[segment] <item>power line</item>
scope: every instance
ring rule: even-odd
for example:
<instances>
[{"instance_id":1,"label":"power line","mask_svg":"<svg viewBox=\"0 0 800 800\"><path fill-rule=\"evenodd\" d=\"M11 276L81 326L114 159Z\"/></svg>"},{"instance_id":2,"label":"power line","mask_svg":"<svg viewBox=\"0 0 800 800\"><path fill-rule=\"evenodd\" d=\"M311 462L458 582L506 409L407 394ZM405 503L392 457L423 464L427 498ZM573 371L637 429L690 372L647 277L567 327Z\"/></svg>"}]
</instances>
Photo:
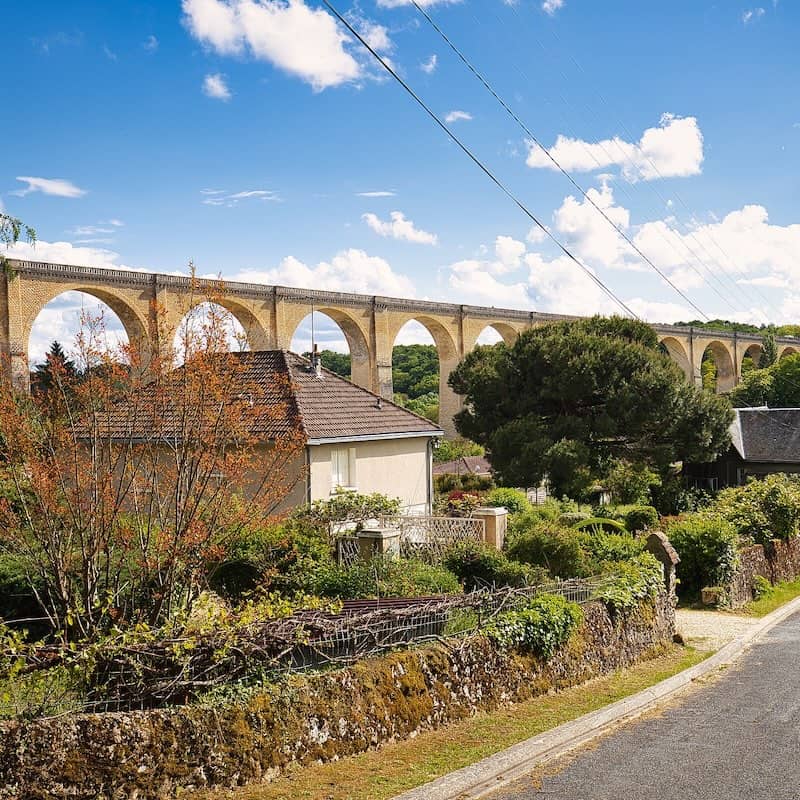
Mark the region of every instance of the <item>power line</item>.
<instances>
[{"instance_id":1,"label":"power line","mask_svg":"<svg viewBox=\"0 0 800 800\"><path fill-rule=\"evenodd\" d=\"M710 318L677 286L667 276L613 221L602 207L598 205L584 189L539 140L538 138L489 83L483 75L471 62L416 0L411 0L414 6L474 76L494 98L505 111L521 128L552 163L555 167L616 232L678 295L707 320ZM697 269L691 266L699 276L725 303L729 302L715 287L710 284Z\"/></svg>"},{"instance_id":2,"label":"power line","mask_svg":"<svg viewBox=\"0 0 800 800\"><path fill-rule=\"evenodd\" d=\"M687 235L698 244L715 265L729 280L731 284L744 298L746 311L750 303L750 297L720 261L718 256L713 256L698 235L690 229ZM722 255L733 267L736 274L741 277L745 277L744 273L735 266L735 262L719 243L710 231L705 231L708 237ZM689 245L685 240L680 240L684 247L701 263L709 274L722 285L722 281L716 275ZM664 177L657 165L643 150L634 143L634 146L660 179ZM624 150L616 139L611 139L612 143L617 149L626 163L634 165L631 156ZM586 75L586 70L568 48L562 48L559 53L566 51L573 64ZM693 214L679 193L675 190L674 195L689 217L693 219ZM765 304L775 310L774 304L754 285L754 290ZM633 143L634 136L623 120L619 120L623 131ZM651 189L664 204L667 200L654 184ZM611 104L598 89L598 98L609 109ZM549 55L542 41L534 33L534 37L545 55ZM599 165L596 158L588 149L583 141L574 137ZM513 12L521 22L523 20L515 4L510 4ZM761 308L756 309L769 326L770 320ZM598 142L606 156L611 157L602 142ZM560 45L563 41L556 31L552 32ZM597 113L587 104L594 118L598 119ZM562 101L571 106L568 100L561 94ZM563 69L559 68L562 76L567 79ZM667 239L659 229L662 238ZM518 66L517 71L522 72Z\"/></svg>"},{"instance_id":3,"label":"power line","mask_svg":"<svg viewBox=\"0 0 800 800\"><path fill-rule=\"evenodd\" d=\"M327 0L321 1L339 21L368 51L417 103L425 112L485 175L573 262L611 299L631 317L640 318L601 280L566 247L490 169L451 130L425 102L368 43L347 19ZM692 304L700 314L704 313Z\"/></svg>"}]
</instances>

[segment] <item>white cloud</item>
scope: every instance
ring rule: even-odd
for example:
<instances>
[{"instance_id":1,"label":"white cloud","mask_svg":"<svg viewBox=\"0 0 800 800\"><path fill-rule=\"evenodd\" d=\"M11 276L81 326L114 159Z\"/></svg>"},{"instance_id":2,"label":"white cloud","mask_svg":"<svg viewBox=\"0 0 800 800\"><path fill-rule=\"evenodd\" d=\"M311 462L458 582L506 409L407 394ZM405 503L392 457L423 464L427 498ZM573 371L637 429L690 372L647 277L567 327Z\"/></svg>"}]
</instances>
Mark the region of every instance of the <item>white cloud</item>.
<instances>
[{"instance_id":1,"label":"white cloud","mask_svg":"<svg viewBox=\"0 0 800 800\"><path fill-rule=\"evenodd\" d=\"M375 191L371 191L357 192L356 196L368 198L381 198L394 197L396 194L396 192L391 190L379 190Z\"/></svg>"},{"instance_id":2,"label":"white cloud","mask_svg":"<svg viewBox=\"0 0 800 800\"><path fill-rule=\"evenodd\" d=\"M232 95L229 88L226 83L225 76L219 73L207 74L204 79L202 87L203 93L209 97L214 99L218 99L226 102L231 99Z\"/></svg>"},{"instance_id":3,"label":"white cloud","mask_svg":"<svg viewBox=\"0 0 800 800\"><path fill-rule=\"evenodd\" d=\"M624 255L632 251L622 238L587 199L578 200L573 196L567 196L554 215L555 227L565 237L568 244L581 259L609 266L617 264ZM605 180L600 189L590 188L586 193L593 203L603 211L619 230L626 231L630 223L630 215L628 209L615 205L613 191Z\"/></svg>"},{"instance_id":4,"label":"white cloud","mask_svg":"<svg viewBox=\"0 0 800 800\"><path fill-rule=\"evenodd\" d=\"M746 25L751 22L759 20L766 13L764 7L756 7L756 8L745 10L742 15L742 22Z\"/></svg>"},{"instance_id":5,"label":"white cloud","mask_svg":"<svg viewBox=\"0 0 800 800\"><path fill-rule=\"evenodd\" d=\"M436 54L432 54L428 59L420 64L420 69L427 74L431 74L435 72L436 68L437 68L438 58Z\"/></svg>"},{"instance_id":6,"label":"white cloud","mask_svg":"<svg viewBox=\"0 0 800 800\"><path fill-rule=\"evenodd\" d=\"M530 308L526 283L522 282L507 284L500 282L494 275L495 265L485 261L471 259L457 262L449 266L448 286L452 291L448 293L447 299L451 302L453 297L475 304L505 308Z\"/></svg>"},{"instance_id":7,"label":"white cloud","mask_svg":"<svg viewBox=\"0 0 800 800\"><path fill-rule=\"evenodd\" d=\"M245 52L309 83L316 91L354 81L362 77L363 68L346 48L349 41L332 16L323 10L310 8L301 0L195 0L183 0L182 5L186 25L193 36L220 55L239 55Z\"/></svg>"},{"instance_id":8,"label":"white cloud","mask_svg":"<svg viewBox=\"0 0 800 800\"><path fill-rule=\"evenodd\" d=\"M433 245L437 244L438 239L436 235L416 228L411 220L406 219L403 213L399 211L390 212L391 221L382 220L372 213L364 213L362 218L372 230L380 236L403 240L415 243Z\"/></svg>"},{"instance_id":9,"label":"white cloud","mask_svg":"<svg viewBox=\"0 0 800 800\"><path fill-rule=\"evenodd\" d=\"M472 115L468 112L461 110L454 110L447 113L445 117L445 122L449 124L458 121L469 121L473 119Z\"/></svg>"},{"instance_id":10,"label":"white cloud","mask_svg":"<svg viewBox=\"0 0 800 800\"><path fill-rule=\"evenodd\" d=\"M17 176L16 180L28 184L26 188L9 193L21 197L34 192L41 192L47 195L69 198L75 198L80 197L86 194L86 190L80 188L68 180L62 179L55 179L26 176Z\"/></svg>"},{"instance_id":11,"label":"white cloud","mask_svg":"<svg viewBox=\"0 0 800 800\"><path fill-rule=\"evenodd\" d=\"M544 0L541 7L544 12L551 16L555 15L556 12L562 8L563 8L565 0Z\"/></svg>"},{"instance_id":12,"label":"white cloud","mask_svg":"<svg viewBox=\"0 0 800 800\"><path fill-rule=\"evenodd\" d=\"M505 272L512 271L516 269L521 265L521 261L526 251L526 247L523 242L516 240L509 236L498 235L495 241L495 252L501 268L496 271Z\"/></svg>"},{"instance_id":13,"label":"white cloud","mask_svg":"<svg viewBox=\"0 0 800 800\"><path fill-rule=\"evenodd\" d=\"M554 146L547 151L565 170L578 172L604 169L617 165L626 179L632 182L639 180L651 180L661 177L684 177L700 174L704 157L703 146L703 136L695 117L678 117L671 114L663 114L659 126L647 129L637 143L628 142L618 137L597 142L590 142L559 135ZM558 169L548 157L535 143L528 141L529 152L526 163L529 167Z\"/></svg>"},{"instance_id":14,"label":"white cloud","mask_svg":"<svg viewBox=\"0 0 800 800\"><path fill-rule=\"evenodd\" d=\"M359 32L371 48L379 53L390 52L395 48L388 34L388 30L385 26L366 20L361 20L357 26Z\"/></svg>"},{"instance_id":15,"label":"white cloud","mask_svg":"<svg viewBox=\"0 0 800 800\"><path fill-rule=\"evenodd\" d=\"M111 219L106 221L102 221L96 224L90 225L77 226L69 231L72 235L79 236L94 236L100 234L109 234L116 233L118 228L125 226L122 221L115 219Z\"/></svg>"},{"instance_id":16,"label":"white cloud","mask_svg":"<svg viewBox=\"0 0 800 800\"><path fill-rule=\"evenodd\" d=\"M159 46L159 42L156 36L151 34L146 39L142 44L143 49L149 52L155 52Z\"/></svg>"},{"instance_id":17,"label":"white cloud","mask_svg":"<svg viewBox=\"0 0 800 800\"><path fill-rule=\"evenodd\" d=\"M269 284L338 291L406 297L415 297L415 285L409 278L393 271L389 263L380 257L370 256L363 250L351 248L340 252L329 261L323 261L314 266L309 266L292 256L283 259L277 268L268 270L243 270L233 279Z\"/></svg>"},{"instance_id":18,"label":"white cloud","mask_svg":"<svg viewBox=\"0 0 800 800\"><path fill-rule=\"evenodd\" d=\"M109 48L107 44L103 44L103 51L106 57L110 60L116 62L118 58L117 54Z\"/></svg>"},{"instance_id":19,"label":"white cloud","mask_svg":"<svg viewBox=\"0 0 800 800\"><path fill-rule=\"evenodd\" d=\"M224 190L205 189L200 191L203 196L202 203L206 205L215 206L236 207L242 200L257 200L267 202L281 202L281 197L276 191L259 189L257 190L245 190L232 193Z\"/></svg>"}]
</instances>

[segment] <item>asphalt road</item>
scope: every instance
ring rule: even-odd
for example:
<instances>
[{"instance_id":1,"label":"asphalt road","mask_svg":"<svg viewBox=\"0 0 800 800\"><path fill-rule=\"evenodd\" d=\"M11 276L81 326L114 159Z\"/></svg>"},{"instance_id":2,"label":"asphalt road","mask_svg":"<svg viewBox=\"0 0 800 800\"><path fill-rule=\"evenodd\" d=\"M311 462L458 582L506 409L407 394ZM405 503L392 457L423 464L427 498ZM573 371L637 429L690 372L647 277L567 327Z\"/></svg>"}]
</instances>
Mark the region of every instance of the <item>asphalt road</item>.
<instances>
[{"instance_id":1,"label":"asphalt road","mask_svg":"<svg viewBox=\"0 0 800 800\"><path fill-rule=\"evenodd\" d=\"M492 800L529 800L540 797L549 800L785 800L800 800L800 613L775 627L717 679L695 690L657 715L626 725L565 762L566 766L555 774L534 779L526 777L492 796Z\"/></svg>"}]
</instances>

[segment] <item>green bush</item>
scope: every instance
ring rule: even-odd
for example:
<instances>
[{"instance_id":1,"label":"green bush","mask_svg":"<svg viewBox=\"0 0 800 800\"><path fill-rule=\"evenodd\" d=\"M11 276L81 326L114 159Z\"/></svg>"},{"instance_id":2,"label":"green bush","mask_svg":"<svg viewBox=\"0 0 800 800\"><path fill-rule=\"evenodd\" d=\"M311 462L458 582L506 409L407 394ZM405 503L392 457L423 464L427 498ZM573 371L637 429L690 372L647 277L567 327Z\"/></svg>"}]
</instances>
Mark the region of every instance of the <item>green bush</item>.
<instances>
[{"instance_id":1,"label":"green bush","mask_svg":"<svg viewBox=\"0 0 800 800\"><path fill-rule=\"evenodd\" d=\"M567 527L576 527L580 523L590 519L592 516L589 512L577 511L572 512L566 512L559 515L556 521L561 525Z\"/></svg>"},{"instance_id":2,"label":"green bush","mask_svg":"<svg viewBox=\"0 0 800 800\"><path fill-rule=\"evenodd\" d=\"M634 560L644 552L645 541L640 538L635 538L629 533L607 533L602 531L596 533L584 532L580 534L579 541L584 552L594 565L592 572L600 572L608 563Z\"/></svg>"},{"instance_id":3,"label":"green bush","mask_svg":"<svg viewBox=\"0 0 800 800\"><path fill-rule=\"evenodd\" d=\"M437 443L434 452L434 461L438 463L446 462L458 459L464 456L483 456L485 452L483 447L467 439L461 438L452 439L440 438Z\"/></svg>"},{"instance_id":4,"label":"green bush","mask_svg":"<svg viewBox=\"0 0 800 800\"><path fill-rule=\"evenodd\" d=\"M313 574L307 575L306 589L312 594L322 597L337 598L342 600L381 597L414 597L458 593L461 589L458 579L453 573L442 567L434 566L416 560L379 558L368 562L359 561L348 567L326 564L320 565Z\"/></svg>"},{"instance_id":5,"label":"green bush","mask_svg":"<svg viewBox=\"0 0 800 800\"><path fill-rule=\"evenodd\" d=\"M602 600L612 611L616 612L628 610L638 605L642 600L656 596L664 585L663 566L652 554L644 552L632 559L614 564L606 574L607 580L598 592L598 599Z\"/></svg>"},{"instance_id":6,"label":"green bush","mask_svg":"<svg viewBox=\"0 0 800 800\"><path fill-rule=\"evenodd\" d=\"M225 559L209 568L209 586L224 597L235 602L245 594L257 588L288 593L303 590L308 574L321 564L333 564L333 554L329 535L325 528L300 519L291 519L266 528L244 530L229 546Z\"/></svg>"},{"instance_id":7,"label":"green bush","mask_svg":"<svg viewBox=\"0 0 800 800\"><path fill-rule=\"evenodd\" d=\"M486 475L478 475L471 473L467 473L459 475L449 474L434 475L434 488L437 494L447 494L453 491L476 492L482 492L493 488L494 482L490 476Z\"/></svg>"},{"instance_id":8,"label":"green bush","mask_svg":"<svg viewBox=\"0 0 800 800\"><path fill-rule=\"evenodd\" d=\"M654 507L646 505L632 506L624 515L623 519L626 529L632 533L649 530L657 528L659 521L659 515L657 511Z\"/></svg>"},{"instance_id":9,"label":"green bush","mask_svg":"<svg viewBox=\"0 0 800 800\"><path fill-rule=\"evenodd\" d=\"M661 485L661 480L657 474L644 465L631 463L624 461L617 461L602 482L605 487L611 492L614 502L622 504L645 504L651 501L651 491Z\"/></svg>"},{"instance_id":10,"label":"green bush","mask_svg":"<svg viewBox=\"0 0 800 800\"><path fill-rule=\"evenodd\" d=\"M695 595L705 586L722 586L730 584L738 564L738 550L740 541L732 524L721 516L707 513L697 513L681 516L669 521L665 532L681 558L676 568L682 594Z\"/></svg>"},{"instance_id":11,"label":"green bush","mask_svg":"<svg viewBox=\"0 0 800 800\"><path fill-rule=\"evenodd\" d=\"M454 546L446 555L443 565L458 577L466 591L493 586L500 587L508 586L515 587L528 585L542 581L546 576L545 571L511 560L492 546L482 542L465 541Z\"/></svg>"},{"instance_id":12,"label":"green bush","mask_svg":"<svg viewBox=\"0 0 800 800\"><path fill-rule=\"evenodd\" d=\"M524 563L545 568L552 577L566 578L587 576L588 572L588 564L581 546L581 539L577 531L561 527L551 522L539 521L526 530L517 533L510 539L507 551L509 558Z\"/></svg>"},{"instance_id":13,"label":"green bush","mask_svg":"<svg viewBox=\"0 0 800 800\"><path fill-rule=\"evenodd\" d=\"M749 539L758 544L765 544L774 539L786 539L797 536L800 523L800 478L775 473L760 480L752 480L744 486L726 489L719 493L715 508L724 517L731 522L735 530L742 538Z\"/></svg>"},{"instance_id":14,"label":"green bush","mask_svg":"<svg viewBox=\"0 0 800 800\"><path fill-rule=\"evenodd\" d=\"M772 594L773 590L773 586L768 579L760 575L755 575L752 584L753 599L757 600Z\"/></svg>"},{"instance_id":15,"label":"green bush","mask_svg":"<svg viewBox=\"0 0 800 800\"><path fill-rule=\"evenodd\" d=\"M523 608L499 614L485 629L486 635L501 648L515 649L532 653L544 659L550 658L561 645L565 643L584 618L580 607L560 596L544 594L534 598Z\"/></svg>"},{"instance_id":16,"label":"green bush","mask_svg":"<svg viewBox=\"0 0 800 800\"><path fill-rule=\"evenodd\" d=\"M331 499L314 501L310 506L302 506L295 510L293 516L296 520L313 525L326 526L333 530L336 526L349 524L359 528L369 520L385 516L395 515L399 512L400 500L380 493L363 494L347 489L337 488Z\"/></svg>"},{"instance_id":17,"label":"green bush","mask_svg":"<svg viewBox=\"0 0 800 800\"><path fill-rule=\"evenodd\" d=\"M510 513L515 514L525 513L531 510L532 506L525 492L521 490L512 488L498 487L488 492L483 498L483 505L491 507L505 507Z\"/></svg>"}]
</instances>

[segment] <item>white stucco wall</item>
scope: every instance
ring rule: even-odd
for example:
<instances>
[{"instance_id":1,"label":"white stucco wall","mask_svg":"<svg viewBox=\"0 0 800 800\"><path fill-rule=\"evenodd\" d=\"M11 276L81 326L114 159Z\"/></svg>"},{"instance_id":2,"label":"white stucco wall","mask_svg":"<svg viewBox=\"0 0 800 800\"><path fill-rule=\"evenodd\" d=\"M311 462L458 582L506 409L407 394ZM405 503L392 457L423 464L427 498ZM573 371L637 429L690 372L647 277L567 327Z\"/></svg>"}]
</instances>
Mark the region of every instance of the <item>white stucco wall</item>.
<instances>
[{"instance_id":1,"label":"white stucco wall","mask_svg":"<svg viewBox=\"0 0 800 800\"><path fill-rule=\"evenodd\" d=\"M310 466L311 500L328 499L335 488L332 479L332 451L336 448L355 448L355 480L351 480L352 487L361 493L379 492L392 497L399 497L402 506L418 513L429 512L429 494L428 437L417 437L400 439L315 445L310 446Z\"/></svg>"}]
</instances>

